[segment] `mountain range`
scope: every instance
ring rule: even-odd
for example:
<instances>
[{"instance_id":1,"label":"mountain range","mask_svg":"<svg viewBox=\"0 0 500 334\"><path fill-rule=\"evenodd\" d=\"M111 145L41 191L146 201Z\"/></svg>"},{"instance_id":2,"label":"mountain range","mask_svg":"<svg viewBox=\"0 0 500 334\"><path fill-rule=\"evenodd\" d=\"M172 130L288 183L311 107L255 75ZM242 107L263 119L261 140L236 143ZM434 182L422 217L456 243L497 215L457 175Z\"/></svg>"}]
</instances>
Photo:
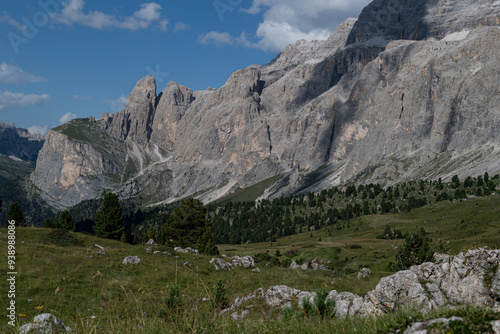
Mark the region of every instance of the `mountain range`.
<instances>
[{"instance_id":1,"label":"mountain range","mask_svg":"<svg viewBox=\"0 0 500 334\"><path fill-rule=\"evenodd\" d=\"M449 179L455 174L461 177L500 171L500 87L498 80L500 73L500 1L494 0L375 0L363 10L358 19L348 18L324 41L301 41L289 46L269 64L251 66L233 73L222 88L194 91L172 81L160 92L152 75L139 80L130 94L124 110L111 114L105 113L100 118L76 119L51 130L46 137L30 180L43 200L56 209L68 208L84 200L101 197L104 192L113 191L123 198L134 199L145 205L168 203L190 196L209 202L260 183L262 190L252 199L269 198L300 192L315 191L347 183L376 182L387 184L413 179Z\"/></svg>"}]
</instances>

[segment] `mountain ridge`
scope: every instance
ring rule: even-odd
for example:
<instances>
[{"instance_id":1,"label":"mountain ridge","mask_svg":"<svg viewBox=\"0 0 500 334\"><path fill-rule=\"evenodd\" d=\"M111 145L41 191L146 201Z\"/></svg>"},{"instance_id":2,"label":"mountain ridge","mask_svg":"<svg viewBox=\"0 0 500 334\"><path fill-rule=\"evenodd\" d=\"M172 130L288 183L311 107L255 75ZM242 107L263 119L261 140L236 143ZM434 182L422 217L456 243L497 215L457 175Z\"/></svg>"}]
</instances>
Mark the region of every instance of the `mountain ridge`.
<instances>
[{"instance_id":1,"label":"mountain ridge","mask_svg":"<svg viewBox=\"0 0 500 334\"><path fill-rule=\"evenodd\" d=\"M449 178L454 173L469 175L479 169L493 173L500 170L498 144L494 129L499 125L497 101L499 93L494 84L498 68L500 32L497 26L500 15L500 1L479 0L472 6L465 1L428 0L415 5L411 0L375 0L365 8L358 19L349 18L340 25L327 41L299 42L289 46L272 62L264 66L253 65L232 74L223 87L197 92L171 81L158 95L155 79L149 76L140 80L131 93L125 109L112 115L103 114L98 121L84 126L117 140L116 153L122 157L117 160L107 158L91 143L79 143L82 151L66 150L74 140L71 136L61 137L50 132L31 178L47 201L59 208L71 206L81 200L93 198L105 191L115 191L123 198L142 197L145 204L174 201L187 196L196 196L206 202L281 174L282 178L264 192L270 198L298 191L318 190L348 182L380 181L386 184L418 176L423 178L438 177ZM88 165L83 173L74 173L68 182L49 172L48 165L58 170L76 170L70 161ZM321 172L312 185L304 184L308 174L319 170L322 165ZM92 153L88 156L82 155L83 151Z\"/></svg>"}]
</instances>

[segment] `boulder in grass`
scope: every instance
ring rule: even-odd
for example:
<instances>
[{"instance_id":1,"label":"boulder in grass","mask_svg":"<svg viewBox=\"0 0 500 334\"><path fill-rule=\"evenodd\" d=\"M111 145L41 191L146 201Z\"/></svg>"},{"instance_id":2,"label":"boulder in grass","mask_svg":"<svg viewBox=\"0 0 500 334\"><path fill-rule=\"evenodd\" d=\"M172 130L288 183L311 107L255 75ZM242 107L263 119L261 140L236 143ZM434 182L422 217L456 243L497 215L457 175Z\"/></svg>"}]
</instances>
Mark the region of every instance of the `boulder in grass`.
<instances>
[{"instance_id":1,"label":"boulder in grass","mask_svg":"<svg viewBox=\"0 0 500 334\"><path fill-rule=\"evenodd\" d=\"M255 263L253 258L250 256L245 256L241 257L237 256L235 256L231 258L231 263L232 261L233 266L237 267L237 266L246 268L253 267L254 267Z\"/></svg>"},{"instance_id":2,"label":"boulder in grass","mask_svg":"<svg viewBox=\"0 0 500 334\"><path fill-rule=\"evenodd\" d=\"M371 271L369 268L362 268L358 274L357 277L358 281L360 279L366 278L369 278L372 272Z\"/></svg>"},{"instance_id":3,"label":"boulder in grass","mask_svg":"<svg viewBox=\"0 0 500 334\"><path fill-rule=\"evenodd\" d=\"M34 317L33 323L26 324L19 328L19 333L22 334L36 333L43 334L56 333L67 332L71 332L70 328L65 326L62 322L50 313L44 313Z\"/></svg>"},{"instance_id":4,"label":"boulder in grass","mask_svg":"<svg viewBox=\"0 0 500 334\"><path fill-rule=\"evenodd\" d=\"M217 270L226 270L230 271L230 270L234 269L232 264L225 261L219 258L213 258L213 259L209 261L209 263L214 265L216 271Z\"/></svg>"},{"instance_id":5,"label":"boulder in grass","mask_svg":"<svg viewBox=\"0 0 500 334\"><path fill-rule=\"evenodd\" d=\"M198 255L199 255L199 251L190 247L188 247L185 249L184 249L180 247L176 247L175 246L174 251L182 253L192 253Z\"/></svg>"},{"instance_id":6,"label":"boulder in grass","mask_svg":"<svg viewBox=\"0 0 500 334\"><path fill-rule=\"evenodd\" d=\"M133 264L138 265L140 262L141 261L139 257L137 256L128 256L123 260L122 264L126 265L129 264Z\"/></svg>"}]
</instances>

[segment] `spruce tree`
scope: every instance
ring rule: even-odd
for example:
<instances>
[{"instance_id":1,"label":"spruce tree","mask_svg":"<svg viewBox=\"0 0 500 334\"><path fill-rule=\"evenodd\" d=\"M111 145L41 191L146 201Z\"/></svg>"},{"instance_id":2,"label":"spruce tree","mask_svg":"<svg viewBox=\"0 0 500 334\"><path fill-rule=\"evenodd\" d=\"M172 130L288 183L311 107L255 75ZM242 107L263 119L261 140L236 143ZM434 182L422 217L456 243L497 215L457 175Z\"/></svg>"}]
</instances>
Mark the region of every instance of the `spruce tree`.
<instances>
[{"instance_id":1,"label":"spruce tree","mask_svg":"<svg viewBox=\"0 0 500 334\"><path fill-rule=\"evenodd\" d=\"M426 236L425 230L421 229L421 231L417 233L411 234L406 237L404 243L398 250L396 254L396 270L405 270L410 268L411 266L416 265L433 260L433 252L430 245L430 240Z\"/></svg>"},{"instance_id":2,"label":"spruce tree","mask_svg":"<svg viewBox=\"0 0 500 334\"><path fill-rule=\"evenodd\" d=\"M70 214L67 210L64 210L60 215L59 220L55 223L55 227L63 229L67 231L76 231L76 225L72 218Z\"/></svg>"},{"instance_id":3,"label":"spruce tree","mask_svg":"<svg viewBox=\"0 0 500 334\"><path fill-rule=\"evenodd\" d=\"M15 221L15 226L24 226L25 222L21 207L18 202L14 202L11 206L8 212L7 217L7 222L13 220Z\"/></svg>"},{"instance_id":4,"label":"spruce tree","mask_svg":"<svg viewBox=\"0 0 500 334\"><path fill-rule=\"evenodd\" d=\"M112 193L106 193L103 200L102 209L96 214L95 221L94 230L97 236L102 238L118 240L121 238L124 230L122 211L119 201L118 196Z\"/></svg>"},{"instance_id":5,"label":"spruce tree","mask_svg":"<svg viewBox=\"0 0 500 334\"><path fill-rule=\"evenodd\" d=\"M188 246L193 247L200 248L199 251L204 251L208 242L213 238L211 233L210 226L211 226L207 218L207 210L201 201L191 198L189 198L182 201L179 206L174 211L168 222L162 228L163 239L168 240L172 239L174 243L184 247Z\"/></svg>"}]
</instances>

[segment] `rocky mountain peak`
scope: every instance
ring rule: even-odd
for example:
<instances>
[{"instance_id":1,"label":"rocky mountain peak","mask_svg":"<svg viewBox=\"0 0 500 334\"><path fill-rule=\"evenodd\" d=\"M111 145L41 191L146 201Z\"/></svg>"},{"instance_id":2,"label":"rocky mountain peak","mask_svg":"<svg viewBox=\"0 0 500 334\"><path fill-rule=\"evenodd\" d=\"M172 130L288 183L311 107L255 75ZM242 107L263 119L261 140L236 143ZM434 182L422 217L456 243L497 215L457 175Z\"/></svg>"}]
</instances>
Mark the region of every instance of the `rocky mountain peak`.
<instances>
[{"instance_id":1,"label":"rocky mountain peak","mask_svg":"<svg viewBox=\"0 0 500 334\"><path fill-rule=\"evenodd\" d=\"M137 82L137 83L133 90L129 95L129 98L125 109L129 108L131 113L136 109L136 105L140 105L150 103L154 103L156 96L156 82L154 76L148 75Z\"/></svg>"}]
</instances>

